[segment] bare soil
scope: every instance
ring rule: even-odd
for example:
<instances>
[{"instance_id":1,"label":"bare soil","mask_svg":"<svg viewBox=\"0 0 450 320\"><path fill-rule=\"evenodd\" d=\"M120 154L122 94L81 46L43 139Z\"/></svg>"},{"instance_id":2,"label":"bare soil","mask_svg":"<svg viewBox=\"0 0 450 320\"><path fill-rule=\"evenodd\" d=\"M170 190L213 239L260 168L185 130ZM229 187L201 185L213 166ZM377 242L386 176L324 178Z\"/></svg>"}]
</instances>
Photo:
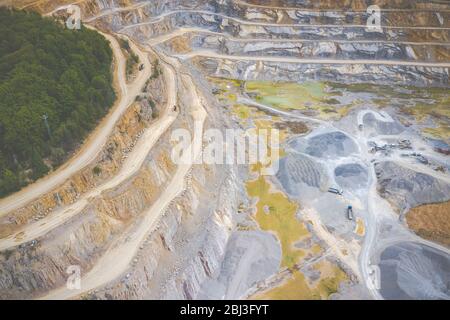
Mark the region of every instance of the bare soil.
<instances>
[{"instance_id":1,"label":"bare soil","mask_svg":"<svg viewBox=\"0 0 450 320\"><path fill-rule=\"evenodd\" d=\"M450 248L450 201L445 203L424 205L414 208L408 212L406 216L408 225L415 233L424 238L444 245Z\"/></svg>"}]
</instances>

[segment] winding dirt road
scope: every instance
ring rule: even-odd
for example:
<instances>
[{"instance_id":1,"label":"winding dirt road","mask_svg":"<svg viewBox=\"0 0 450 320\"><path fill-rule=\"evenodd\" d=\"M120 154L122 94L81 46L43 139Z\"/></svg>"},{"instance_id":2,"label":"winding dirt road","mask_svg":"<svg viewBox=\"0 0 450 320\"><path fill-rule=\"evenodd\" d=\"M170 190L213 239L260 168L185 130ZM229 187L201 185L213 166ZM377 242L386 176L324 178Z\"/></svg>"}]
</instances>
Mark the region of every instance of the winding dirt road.
<instances>
[{"instance_id":1,"label":"winding dirt road","mask_svg":"<svg viewBox=\"0 0 450 320\"><path fill-rule=\"evenodd\" d=\"M371 40L361 40L353 39L355 40L332 39L294 39L272 38L262 38L246 37L238 38L226 33L207 30L201 28L187 27L180 27L171 32L155 37L151 38L150 42L153 46L170 40L179 36L182 36L186 34L201 34L221 37L233 42L241 42L246 43L257 42L290 43L298 44L307 43L334 43L357 44L391 44L414 45L426 45L450 47L450 43L446 42L430 41L424 41L380 40L375 39Z\"/></svg>"},{"instance_id":2,"label":"winding dirt road","mask_svg":"<svg viewBox=\"0 0 450 320\"><path fill-rule=\"evenodd\" d=\"M142 166L148 154L160 137L171 125L177 116L177 112L173 111L172 106L176 104L177 97L176 92L175 76L172 70L163 66L166 90L169 94L166 106L158 119L147 128L125 160L118 174L108 181L82 195L80 199L68 206L61 208L44 218L36 222L27 225L10 236L0 240L0 250L4 250L27 242L45 234L55 228L61 225L82 211L94 197L101 195L101 193L116 187L132 176L137 173Z\"/></svg>"},{"instance_id":3,"label":"winding dirt road","mask_svg":"<svg viewBox=\"0 0 450 320\"><path fill-rule=\"evenodd\" d=\"M391 60L357 59L332 59L328 58L324 59L318 58L301 58L278 56L253 56L227 55L221 54L208 50L200 50L198 51L193 51L189 53L175 56L181 59L190 59L194 57L214 58L227 60L250 61L280 62L300 64L317 64L340 65L378 65L401 66L429 67L444 68L450 68L450 63L446 62L441 63L433 62L410 61L400 60Z\"/></svg>"},{"instance_id":4,"label":"winding dirt road","mask_svg":"<svg viewBox=\"0 0 450 320\"><path fill-rule=\"evenodd\" d=\"M312 9L288 6L275 6L261 5L253 4L240 0L232 0L237 4L244 6L255 8L271 9L286 10L295 10L309 12L348 12L350 9L342 9L338 8L332 9ZM441 9L437 10L424 9L420 8L410 9L390 9L381 7L381 12L450 12L450 10ZM351 12L366 12L366 10L356 10L352 9Z\"/></svg>"},{"instance_id":5,"label":"winding dirt road","mask_svg":"<svg viewBox=\"0 0 450 320\"><path fill-rule=\"evenodd\" d=\"M367 29L367 24L316 24L294 23L287 24L267 22L258 22L246 20L225 15L226 14L217 13L205 10L173 10L164 13L158 16L152 17L151 20L139 23L127 25L121 31L140 26L150 25L161 22L167 17L180 13L192 13L216 16L233 21L240 25L258 26L265 27L290 27L313 28L360 28ZM418 26L387 26L383 25L382 29L395 30L450 30L449 27Z\"/></svg>"},{"instance_id":6,"label":"winding dirt road","mask_svg":"<svg viewBox=\"0 0 450 320\"><path fill-rule=\"evenodd\" d=\"M129 85L126 84L125 75L125 66L126 60L117 41L113 36L104 33L100 33L110 42L114 55L116 64L115 76L120 88L117 101L111 112L105 117L97 128L90 135L86 140L80 150L67 162L61 167L18 192L0 200L0 216L25 205L29 202L52 190L64 182L77 172L92 162L100 152L121 116L134 101L136 96L140 93L147 80L151 74L151 66L147 55L131 42L130 44L144 65L144 69L139 72L135 80Z\"/></svg>"},{"instance_id":7,"label":"winding dirt road","mask_svg":"<svg viewBox=\"0 0 450 320\"><path fill-rule=\"evenodd\" d=\"M81 280L81 289L77 290L70 290L64 287L51 291L40 299L67 299L75 297L81 294L95 289L107 283L116 279L126 272L133 258L139 249L140 244L144 241L146 237L156 226L161 216L172 200L182 193L185 188L185 180L196 158L200 155L202 148L202 144L193 143L192 147L194 157L189 161L182 161L184 164L179 164L173 177L170 182L161 195L156 201L148 210L143 213L144 217L127 232L123 233L121 236L103 256L97 261L95 265ZM194 141L202 141L198 134L203 135L203 124L206 117L206 112L203 107L203 103L190 76L182 75L181 80L187 89L191 103L191 113L194 119L200 126L194 133ZM179 69L180 65L172 65L167 70L173 69L172 73ZM175 95L176 90L172 90L172 95Z\"/></svg>"}]
</instances>

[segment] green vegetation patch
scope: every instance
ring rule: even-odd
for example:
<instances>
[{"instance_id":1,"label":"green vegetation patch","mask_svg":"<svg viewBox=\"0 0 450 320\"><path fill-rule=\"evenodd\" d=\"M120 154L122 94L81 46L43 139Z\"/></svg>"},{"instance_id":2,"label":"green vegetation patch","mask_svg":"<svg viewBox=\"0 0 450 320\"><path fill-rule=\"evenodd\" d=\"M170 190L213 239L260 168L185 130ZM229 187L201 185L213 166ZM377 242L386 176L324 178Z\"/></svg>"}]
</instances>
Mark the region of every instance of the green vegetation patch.
<instances>
[{"instance_id":1,"label":"green vegetation patch","mask_svg":"<svg viewBox=\"0 0 450 320\"><path fill-rule=\"evenodd\" d=\"M133 73L137 66L137 65L140 61L139 62L139 57L135 54L131 48L127 39L125 39L119 38L119 43L125 54L126 58L126 71L127 77L130 77Z\"/></svg>"},{"instance_id":2,"label":"green vegetation patch","mask_svg":"<svg viewBox=\"0 0 450 320\"><path fill-rule=\"evenodd\" d=\"M339 99L343 95L341 90L336 90L326 82L310 81L301 83L291 82L278 82L256 81L250 81L245 84L246 92L257 101L263 104L271 106L280 109L293 109L305 111L311 111L315 112L317 116L324 119L335 118L339 118L346 115L349 110L348 106L349 102L344 106ZM352 106L356 101L351 102Z\"/></svg>"},{"instance_id":3,"label":"green vegetation patch","mask_svg":"<svg viewBox=\"0 0 450 320\"><path fill-rule=\"evenodd\" d=\"M310 282L300 270L293 270L291 277L279 286L272 288L265 292L256 295L252 298L267 300L313 300L328 299L330 295L337 292L341 282L348 280L348 277L344 271L339 267L325 260L314 264L313 268L320 272L320 277L315 284Z\"/></svg>"},{"instance_id":4,"label":"green vegetation patch","mask_svg":"<svg viewBox=\"0 0 450 320\"><path fill-rule=\"evenodd\" d=\"M112 52L106 39L96 32L83 27L79 30L70 30L65 28L64 24L40 16L36 13L4 9L0 10L0 89L0 196L4 196L45 175L50 168L58 166L95 126L99 119L105 115L115 99L112 83Z\"/></svg>"},{"instance_id":5,"label":"green vegetation patch","mask_svg":"<svg viewBox=\"0 0 450 320\"><path fill-rule=\"evenodd\" d=\"M320 82L306 82L301 84L292 82L272 82L250 81L246 83L246 88L248 92L256 95L256 100L261 103L268 104L281 109L305 109L307 105L316 105L326 98L327 94L325 91L326 85Z\"/></svg>"},{"instance_id":6,"label":"green vegetation patch","mask_svg":"<svg viewBox=\"0 0 450 320\"><path fill-rule=\"evenodd\" d=\"M252 98L261 103L280 109L294 109L306 112L313 112L314 116L324 119L339 119L347 115L352 109L370 104L379 108L392 107L398 111L398 115L405 120L405 123L413 121L421 125L422 134L450 142L450 97L448 93L448 88L432 87L391 86L362 83L351 84L328 82L316 82L312 81L303 83L285 82L250 81L245 84L245 90Z\"/></svg>"}]
</instances>

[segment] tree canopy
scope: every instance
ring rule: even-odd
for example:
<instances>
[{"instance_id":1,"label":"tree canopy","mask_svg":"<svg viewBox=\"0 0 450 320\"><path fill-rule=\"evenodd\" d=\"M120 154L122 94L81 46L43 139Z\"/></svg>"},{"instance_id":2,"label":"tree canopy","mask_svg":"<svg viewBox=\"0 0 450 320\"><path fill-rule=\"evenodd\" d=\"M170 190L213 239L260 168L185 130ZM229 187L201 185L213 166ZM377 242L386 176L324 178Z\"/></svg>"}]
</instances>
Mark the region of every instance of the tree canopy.
<instances>
[{"instance_id":1,"label":"tree canopy","mask_svg":"<svg viewBox=\"0 0 450 320\"><path fill-rule=\"evenodd\" d=\"M58 166L66 157L83 139L109 109L115 98L112 82L112 52L106 39L98 33L83 27L79 30L68 30L65 25L50 18L44 18L36 13L0 8L0 196L4 196L19 189L34 180L46 174L50 168Z\"/></svg>"}]
</instances>

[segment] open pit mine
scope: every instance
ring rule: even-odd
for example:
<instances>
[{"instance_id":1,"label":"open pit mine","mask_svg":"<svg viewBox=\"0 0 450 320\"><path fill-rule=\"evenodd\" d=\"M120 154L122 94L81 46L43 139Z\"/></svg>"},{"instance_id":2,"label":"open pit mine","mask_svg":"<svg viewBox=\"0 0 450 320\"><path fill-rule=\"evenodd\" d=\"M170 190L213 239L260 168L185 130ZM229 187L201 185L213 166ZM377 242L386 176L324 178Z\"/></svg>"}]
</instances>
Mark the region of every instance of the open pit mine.
<instances>
[{"instance_id":1,"label":"open pit mine","mask_svg":"<svg viewBox=\"0 0 450 320\"><path fill-rule=\"evenodd\" d=\"M263 300L356 299L450 299L450 3L445 1L405 0L282 0L78 0L0 1L1 6L34 12L69 29L80 19L82 28L94 30L107 40L113 55L114 105L63 164L15 192L0 198L0 299L259 299ZM213 141L219 147L229 143L227 132L277 132L279 141L259 140L258 149L278 153L268 173L267 163L246 161L252 150L244 151L244 161L209 161ZM174 160L179 133L188 133L189 161ZM214 160L224 159L238 144L222 152L214 150Z\"/></svg>"}]
</instances>

